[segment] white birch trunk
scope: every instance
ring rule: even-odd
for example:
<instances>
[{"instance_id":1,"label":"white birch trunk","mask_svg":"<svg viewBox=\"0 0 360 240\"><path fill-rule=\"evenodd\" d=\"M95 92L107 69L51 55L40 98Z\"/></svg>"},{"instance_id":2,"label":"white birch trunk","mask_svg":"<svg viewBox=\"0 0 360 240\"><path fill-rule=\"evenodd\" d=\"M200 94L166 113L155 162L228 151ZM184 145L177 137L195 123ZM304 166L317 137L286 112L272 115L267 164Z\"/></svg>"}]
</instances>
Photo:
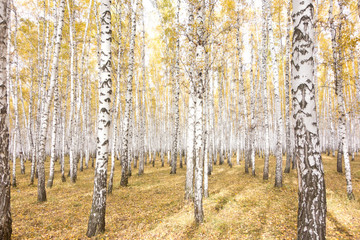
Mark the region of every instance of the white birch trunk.
<instances>
[{"instance_id":1,"label":"white birch trunk","mask_svg":"<svg viewBox=\"0 0 360 240\"><path fill-rule=\"evenodd\" d=\"M338 28L335 28L334 23L333 12L332 14L333 6L333 1L331 0L330 3L329 16L330 20L331 32L332 46L334 65L333 63L334 71L336 88L337 102L337 107L339 112L339 116L338 120L339 124L338 128L339 138L339 146L341 146L342 153L344 158L345 168L345 172L347 187L347 195L350 200L354 199L354 196L352 188L351 171L349 156L348 151L348 140L346 126L346 121L348 118L348 114L346 110L345 105L343 89L344 88L342 74L342 52L340 44L341 37L342 35L341 31L342 23L340 22ZM340 16L343 16L343 2L339 1L340 12ZM338 172L339 170L339 164L341 168L341 156L338 152L339 156L338 157Z\"/></svg>"},{"instance_id":2,"label":"white birch trunk","mask_svg":"<svg viewBox=\"0 0 360 240\"><path fill-rule=\"evenodd\" d=\"M121 69L122 63L121 65L122 49L121 41L122 33L121 23L122 18L121 9L122 5L122 1L120 0L117 4L117 13L119 18L118 27L118 38L119 36L118 45L118 60L116 85L115 100L115 106L113 118L113 126L111 154L111 169L109 182L108 193L111 194L112 192L113 186L113 182L115 166L115 155L117 140L117 124L118 114L119 116L118 110L120 106L120 89L121 73Z\"/></svg>"},{"instance_id":3,"label":"white birch trunk","mask_svg":"<svg viewBox=\"0 0 360 240\"><path fill-rule=\"evenodd\" d=\"M250 158L252 170L252 175L255 176L255 97L254 84L255 84L253 71L254 63L254 48L253 44L252 43L251 51L251 59L250 80L250 108L250 119L251 117L250 124ZM251 42L253 43L254 39L252 34L251 38Z\"/></svg>"},{"instance_id":4,"label":"white birch trunk","mask_svg":"<svg viewBox=\"0 0 360 240\"><path fill-rule=\"evenodd\" d=\"M195 87L193 83L194 74L193 71L193 65L192 65L194 57L193 47L193 43L189 41L188 48L188 64L187 62L188 70L188 77L190 86L189 87L190 91L189 98L189 102L187 134L187 143L186 174L185 196L185 200L190 201L193 197L193 187L194 165L194 148L195 140L194 142L195 136L195 102L194 89ZM189 2L188 9L188 19L187 34L191 34L193 30L194 18L194 6Z\"/></svg>"},{"instance_id":5,"label":"white birch trunk","mask_svg":"<svg viewBox=\"0 0 360 240\"><path fill-rule=\"evenodd\" d=\"M289 1L286 7L287 11L287 25L285 53L285 108L285 123L286 145L286 164L284 172L288 173L290 172L291 158L292 160L291 138L290 105L289 89L290 85L290 37L291 15L291 1L289 0Z\"/></svg>"},{"instance_id":6,"label":"white birch trunk","mask_svg":"<svg viewBox=\"0 0 360 240\"><path fill-rule=\"evenodd\" d=\"M59 92L58 87L56 82L54 93L54 103L53 122L52 128L51 145L51 152L50 163L49 178L47 184L47 186L51 188L53 186L54 172L54 168L56 157L56 140L58 120L59 102Z\"/></svg>"},{"instance_id":7,"label":"white birch trunk","mask_svg":"<svg viewBox=\"0 0 360 240\"><path fill-rule=\"evenodd\" d=\"M179 70L179 62L180 40L179 27L180 23L179 20L180 4L180 0L177 0L176 19L176 30L177 38L176 42L175 59L174 58L175 64L174 69L175 73L173 87L174 100L173 104L174 124L173 135L171 159L171 170L170 174L176 174L177 162L178 149L179 115L179 81L180 75Z\"/></svg>"},{"instance_id":8,"label":"white birch trunk","mask_svg":"<svg viewBox=\"0 0 360 240\"><path fill-rule=\"evenodd\" d=\"M97 134L97 147L96 162L94 182L94 188L91 213L89 218L88 227L86 234L89 238L105 231L105 224L107 175L107 170L109 143L109 131L111 122L110 111L111 93L112 89L111 76L111 72L112 68L111 63L111 13L110 9L111 5L111 0L102 0L100 9L101 27L101 48L99 89L98 127Z\"/></svg>"},{"instance_id":9,"label":"white birch trunk","mask_svg":"<svg viewBox=\"0 0 360 240\"><path fill-rule=\"evenodd\" d=\"M268 24L268 18L269 14L268 1L264 0L262 2L262 10L263 14L262 19L262 50L261 69L263 89L262 88L263 102L263 117L264 121L263 126L264 126L265 134L264 138L265 144L264 155L265 153L264 159L263 180L268 180L269 174L269 154L270 149L269 142L270 141L269 136L269 122L268 111L267 76L267 64L268 46L267 42L268 38L268 30L267 32Z\"/></svg>"},{"instance_id":10,"label":"white birch trunk","mask_svg":"<svg viewBox=\"0 0 360 240\"><path fill-rule=\"evenodd\" d=\"M142 15L141 21L142 19L142 32L141 30L142 44L141 56L142 64L142 86L141 95L139 99L140 105L140 138L140 143L139 152L140 150L139 159L139 164L138 175L142 175L144 172L144 162L146 157L145 144L146 131L145 120L146 113L145 112L146 108L145 107L145 99L146 77L145 55L146 44L145 37L145 26L144 5L144 1L142 1L142 7L141 11Z\"/></svg>"},{"instance_id":11,"label":"white birch trunk","mask_svg":"<svg viewBox=\"0 0 360 240\"><path fill-rule=\"evenodd\" d=\"M122 141L123 153L121 157L122 167L122 172L120 186L128 186L128 171L130 158L129 157L130 128L130 124L132 111L132 86L134 70L134 54L136 31L136 10L139 0L134 0L136 1L130 5L131 13L131 26L130 41L128 61L129 61L128 68L128 72L126 86L127 90L126 91L126 99L124 121L123 137Z\"/></svg>"},{"instance_id":12,"label":"white birch trunk","mask_svg":"<svg viewBox=\"0 0 360 240\"><path fill-rule=\"evenodd\" d=\"M0 180L1 178L0 185L0 217L1 221L0 228L0 239L7 240L11 240L12 226L10 198L10 180L11 182L9 162L10 158L9 151L9 140L8 117L10 113L8 110L8 104L7 100L9 96L7 93L8 86L7 82L8 80L6 72L7 61L10 61L7 54L9 46L7 41L8 37L8 30L10 23L10 3L6 0L0 0Z\"/></svg>"},{"instance_id":13,"label":"white birch trunk","mask_svg":"<svg viewBox=\"0 0 360 240\"><path fill-rule=\"evenodd\" d=\"M65 4L65 0L61 0L60 5L60 10L59 23L57 26L56 34L55 47L54 53L51 66L51 71L50 85L48 89L43 108L42 109L41 119L39 149L38 170L39 174L38 181L38 201L43 202L41 201L46 201L45 180L45 171L44 167L45 155L45 147L49 116L50 106L54 91L55 83L56 85L56 80L58 73L58 62L61 44L62 32L63 22L64 18Z\"/></svg>"},{"instance_id":14,"label":"white birch trunk","mask_svg":"<svg viewBox=\"0 0 360 240\"><path fill-rule=\"evenodd\" d=\"M196 103L195 112L195 150L194 148L195 156L195 175L194 179L195 183L194 194L194 201L195 221L198 223L202 223L204 219L203 204L203 168L204 162L203 129L204 122L203 119L203 101L205 89L205 49L204 45L205 29L205 1L201 1L196 7L195 14L195 19L197 40L195 60L195 75L193 79L194 82Z\"/></svg>"},{"instance_id":15,"label":"white birch trunk","mask_svg":"<svg viewBox=\"0 0 360 240\"><path fill-rule=\"evenodd\" d=\"M76 147L77 141L77 127L76 129L77 123L76 96L76 72L75 74L76 69L75 65L76 59L75 61L76 55L75 57L76 52L75 39L74 41L75 36L74 35L75 31L74 26L74 14L72 9L70 5L71 0L67 0L67 5L69 16L70 21L69 25L70 45L70 79L71 83L70 106L70 110L69 133L70 151L69 158L70 166L69 166L71 182L75 183L77 176L76 172L77 172Z\"/></svg>"},{"instance_id":16,"label":"white birch trunk","mask_svg":"<svg viewBox=\"0 0 360 240\"><path fill-rule=\"evenodd\" d=\"M276 143L275 154L276 158L275 181L275 187L282 187L282 134L283 122L282 117L280 97L279 88L279 81L278 64L274 42L273 30L272 23L272 19L270 10L271 4L268 5L270 14L269 15L269 42L271 49L271 54L273 73L274 98L275 103L276 135Z\"/></svg>"},{"instance_id":17,"label":"white birch trunk","mask_svg":"<svg viewBox=\"0 0 360 240\"><path fill-rule=\"evenodd\" d=\"M326 197L323 166L320 151L319 130L317 124L317 114L316 109L314 79L314 44L314 38L313 19L314 9L312 0L293 0L293 12L292 16L294 25L292 55L293 57L291 62L292 70L292 85L293 109L295 124L295 145L297 160L297 167L299 183L298 220L298 240L313 239L325 239L326 223Z\"/></svg>"}]
</instances>

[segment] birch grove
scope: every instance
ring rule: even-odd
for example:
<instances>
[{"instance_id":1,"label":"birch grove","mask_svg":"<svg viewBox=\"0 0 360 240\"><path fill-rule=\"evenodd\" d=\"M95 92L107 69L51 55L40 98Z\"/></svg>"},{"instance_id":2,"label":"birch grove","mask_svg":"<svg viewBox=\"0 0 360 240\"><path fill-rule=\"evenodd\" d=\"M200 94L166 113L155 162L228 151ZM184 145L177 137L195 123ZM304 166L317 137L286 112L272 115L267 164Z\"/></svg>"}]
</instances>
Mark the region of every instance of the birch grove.
<instances>
[{"instance_id":1,"label":"birch grove","mask_svg":"<svg viewBox=\"0 0 360 240\"><path fill-rule=\"evenodd\" d=\"M322 239L341 236L327 234L326 220L335 222L334 195L356 208L359 182L360 72L360 2L339 0L322 1L304 0L219 1L211 0L78 0L37 0L28 3L10 0L0 0L0 231L0 239L11 239L10 188L14 203L19 205L19 195L31 193L39 203L34 208L51 205L60 196L59 192L68 194L66 204L81 193L87 205L81 206L89 211L86 237L114 238L137 238L175 238L172 234L159 236L154 233L166 224L160 213L176 206L176 223L186 211L191 211L195 225L188 229L189 235L176 235L185 238L200 237L192 234L213 221L213 217L238 213L239 219L252 211L239 212L236 208L246 209L245 202L261 193L253 202L273 195L297 198L297 239ZM107 235L113 221L121 222L120 226L127 226L124 235ZM218 230L233 231L230 222L219 222ZM120 204L128 211L126 218L114 211ZM128 221L135 221L139 229L128 229ZM168 204L168 193L179 198ZM156 228L148 226L149 222L158 224ZM15 208L15 216L24 216ZM152 229L143 236L138 232ZM212 239L211 231L203 235ZM274 207L276 199L266 207ZM155 199L162 202L154 207ZM260 231L263 238L270 236ZM229 188L229 182L238 186ZM253 183L262 188L253 189ZM135 201L131 196L139 194Z\"/></svg>"}]
</instances>

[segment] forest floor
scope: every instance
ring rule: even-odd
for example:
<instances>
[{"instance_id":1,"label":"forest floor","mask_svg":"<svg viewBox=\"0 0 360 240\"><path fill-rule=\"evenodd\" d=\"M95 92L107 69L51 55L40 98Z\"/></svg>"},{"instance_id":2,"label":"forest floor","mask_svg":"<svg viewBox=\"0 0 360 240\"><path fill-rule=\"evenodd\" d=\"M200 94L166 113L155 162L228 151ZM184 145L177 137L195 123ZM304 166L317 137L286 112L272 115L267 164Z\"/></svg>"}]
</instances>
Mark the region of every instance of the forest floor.
<instances>
[{"instance_id":1,"label":"forest floor","mask_svg":"<svg viewBox=\"0 0 360 240\"><path fill-rule=\"evenodd\" d=\"M244 162L229 169L227 164L214 166L213 174L209 178L209 198L204 200L205 222L198 226L194 224L193 205L184 203L185 168L178 168L176 175L169 175L170 167L161 168L158 158L154 168L147 164L144 176L137 176L135 168L127 188L120 187L120 167L118 161L116 165L113 195L108 195L106 214L106 232L96 239L268 239L295 239L297 218L297 178L296 171L292 170L290 174L283 174L283 188L274 188L274 158L270 158L270 181L262 181L263 160L259 158L256 162L256 177L244 173ZM17 171L18 187L11 189L11 203L13 223L13 239L85 239L92 198L94 170L90 168L78 173L77 183L73 184L67 179L66 183L61 183L59 163L56 167L54 185L51 189L47 188L47 203L37 203L37 185L29 186L29 175L30 163L26 163L26 174L22 175ZM345 176L336 172L336 158L323 156L325 171L327 198L327 239L360 239L360 155L351 163L355 201L347 201ZM48 169L49 162L45 165Z\"/></svg>"}]
</instances>

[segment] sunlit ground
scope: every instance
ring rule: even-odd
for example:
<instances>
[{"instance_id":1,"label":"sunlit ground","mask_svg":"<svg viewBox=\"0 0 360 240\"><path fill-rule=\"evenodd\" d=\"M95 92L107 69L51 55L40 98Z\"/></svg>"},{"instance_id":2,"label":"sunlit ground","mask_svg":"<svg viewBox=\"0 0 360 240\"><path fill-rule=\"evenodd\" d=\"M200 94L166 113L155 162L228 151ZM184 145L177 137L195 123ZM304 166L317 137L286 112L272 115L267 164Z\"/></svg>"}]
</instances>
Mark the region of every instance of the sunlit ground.
<instances>
[{"instance_id":1,"label":"sunlit ground","mask_svg":"<svg viewBox=\"0 0 360 240\"><path fill-rule=\"evenodd\" d=\"M270 181L262 181L262 170L263 160L259 158L256 162L256 178L244 173L244 162L231 168L225 164L221 166L215 166L213 174L209 178L209 185L210 197L204 201L205 222L199 226L195 225L193 219L193 206L184 202L185 168L178 170L176 175L169 175L170 167L162 168L158 158L154 168L147 164L144 176L136 176L137 169L133 169L133 175L129 180L129 187L123 188L119 187L120 177L120 163L116 163L113 195L108 195L106 214L106 232L99 238L114 239L291 239L296 238L297 207L297 176L295 171L283 175L284 186L280 189L274 188L274 157L270 163ZM47 189L47 203L37 203L37 185L29 186L30 172L30 163L26 163L26 174L22 175L17 171L18 187L11 189L11 201L13 224L13 239L86 239L86 232L92 197L94 170L90 168L78 173L77 183L73 184L67 179L66 183L61 183L60 167L57 162L53 189ZM351 163L355 201L348 201L346 195L346 184L344 174L336 173L336 159L331 157L323 156L325 171L328 211L327 218L327 239L360 239L360 156L356 157L355 161ZM49 161L46 165L47 177Z\"/></svg>"}]
</instances>

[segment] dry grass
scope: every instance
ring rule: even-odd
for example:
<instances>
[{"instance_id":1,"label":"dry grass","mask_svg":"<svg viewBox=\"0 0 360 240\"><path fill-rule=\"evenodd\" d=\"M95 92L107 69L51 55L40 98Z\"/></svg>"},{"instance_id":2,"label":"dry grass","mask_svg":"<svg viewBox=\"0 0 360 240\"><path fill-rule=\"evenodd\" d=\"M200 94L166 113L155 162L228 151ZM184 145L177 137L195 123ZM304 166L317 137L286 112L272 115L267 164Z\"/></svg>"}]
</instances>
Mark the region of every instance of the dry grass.
<instances>
[{"instance_id":1,"label":"dry grass","mask_svg":"<svg viewBox=\"0 0 360 240\"><path fill-rule=\"evenodd\" d=\"M106 232L97 239L113 239L294 239L296 235L297 205L297 179L295 171L284 175L284 186L280 189L274 188L274 159L271 158L270 180L265 183L262 179L262 159L257 159L257 176L253 177L244 173L243 164L230 168L226 165L214 166L214 172L209 178L210 197L204 201L205 222L198 226L193 223L193 207L183 201L184 193L185 169L178 169L177 175L169 175L170 167L161 168L159 162L153 167L148 165L145 169L145 175L141 176L134 174L129 180L129 187L123 188L119 187L120 177L120 168L118 162L116 166L114 193L107 198ZM24 176L17 172L18 187L11 190L13 225L13 239L86 239L87 222L91 206L94 170L88 169L78 173L78 180L76 184L72 184L69 180L65 183L60 182L59 165L56 163L56 173L53 189L47 189L48 202L42 203L37 202L37 186L28 186L30 164L26 163L27 171ZM353 183L356 201L348 201L346 197L346 185L344 175L336 173L336 162L335 158L324 156L328 208L327 227L327 239L360 239L360 156L352 163Z\"/></svg>"}]
</instances>

